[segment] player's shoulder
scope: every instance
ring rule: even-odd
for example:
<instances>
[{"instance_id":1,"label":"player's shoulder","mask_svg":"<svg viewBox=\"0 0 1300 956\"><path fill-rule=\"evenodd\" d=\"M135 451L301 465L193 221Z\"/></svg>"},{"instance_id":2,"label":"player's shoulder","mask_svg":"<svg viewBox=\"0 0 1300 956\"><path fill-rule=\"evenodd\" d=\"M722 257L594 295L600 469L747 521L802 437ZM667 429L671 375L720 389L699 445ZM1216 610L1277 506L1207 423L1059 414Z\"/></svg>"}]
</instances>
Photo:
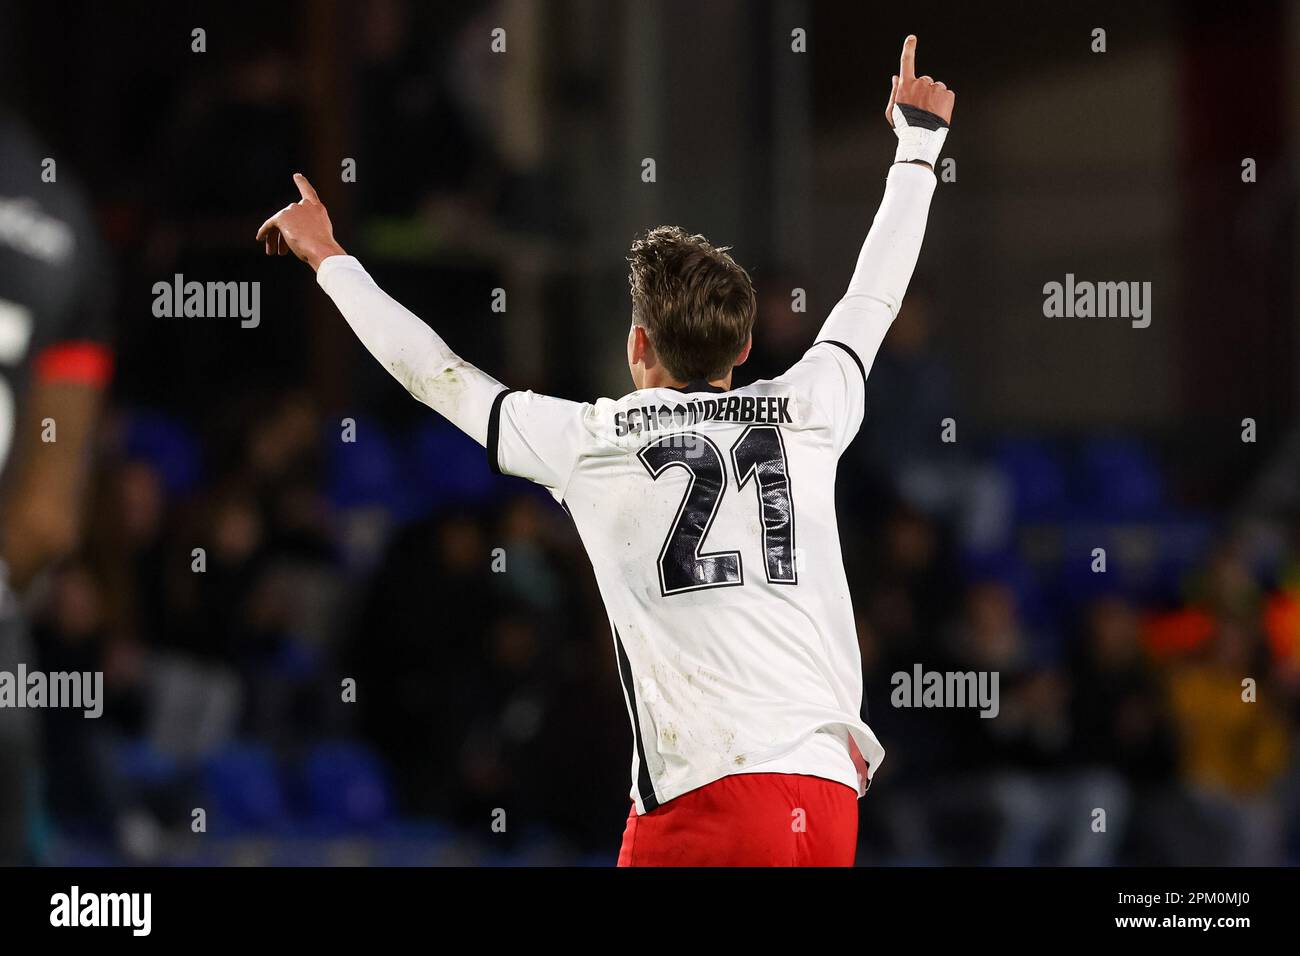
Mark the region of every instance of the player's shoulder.
<instances>
[{"instance_id":1,"label":"player's shoulder","mask_svg":"<svg viewBox=\"0 0 1300 956\"><path fill-rule=\"evenodd\" d=\"M554 423L585 428L593 419L597 403L572 400L527 389L510 389L506 388L497 395L495 404L509 411L512 416L536 420L546 420Z\"/></svg>"},{"instance_id":2,"label":"player's shoulder","mask_svg":"<svg viewBox=\"0 0 1300 956\"><path fill-rule=\"evenodd\" d=\"M68 170L59 169L57 178L46 181L44 152L28 129L12 117L0 117L0 269L12 299L16 291L30 284L29 297L39 312L58 312L74 293L78 284L102 279L104 253L85 191Z\"/></svg>"},{"instance_id":3,"label":"player's shoulder","mask_svg":"<svg viewBox=\"0 0 1300 956\"><path fill-rule=\"evenodd\" d=\"M866 367L862 358L850 344L833 339L823 338L817 340L791 368L776 380L800 387L816 382L829 371L839 369L848 379L866 384Z\"/></svg>"}]
</instances>

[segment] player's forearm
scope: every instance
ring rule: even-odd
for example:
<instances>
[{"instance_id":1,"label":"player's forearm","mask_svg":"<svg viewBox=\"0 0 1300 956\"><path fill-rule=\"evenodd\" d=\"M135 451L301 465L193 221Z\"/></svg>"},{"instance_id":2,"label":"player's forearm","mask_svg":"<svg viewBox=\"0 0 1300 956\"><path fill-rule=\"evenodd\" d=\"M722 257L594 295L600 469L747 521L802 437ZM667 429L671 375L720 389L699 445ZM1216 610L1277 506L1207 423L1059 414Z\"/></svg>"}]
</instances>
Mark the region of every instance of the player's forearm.
<instances>
[{"instance_id":1,"label":"player's forearm","mask_svg":"<svg viewBox=\"0 0 1300 956\"><path fill-rule=\"evenodd\" d=\"M39 573L70 553L76 545L77 516L68 516L45 503L29 503L27 512L10 520L6 527L6 537L0 551L0 571L13 591L21 594Z\"/></svg>"},{"instance_id":2,"label":"player's forearm","mask_svg":"<svg viewBox=\"0 0 1300 956\"><path fill-rule=\"evenodd\" d=\"M38 381L28 394L16 452L15 472L0 518L5 537L0 542L0 564L6 569L10 587L17 592L24 590L39 573L71 552L78 543L88 451L102 398L99 387L77 383ZM42 422L58 422L58 441L44 441Z\"/></svg>"},{"instance_id":3,"label":"player's forearm","mask_svg":"<svg viewBox=\"0 0 1300 956\"><path fill-rule=\"evenodd\" d=\"M829 315L818 336L818 341L833 340L849 344L868 370L900 306L918 259L936 181L932 170L920 164L901 162L891 168L882 202L860 251L855 269L845 294Z\"/></svg>"},{"instance_id":4,"label":"player's forearm","mask_svg":"<svg viewBox=\"0 0 1300 956\"><path fill-rule=\"evenodd\" d=\"M482 445L486 445L488 421L493 400L504 386L455 354L427 324L383 291L353 257L335 255L320 263L316 280L329 295L366 349L416 398L436 411Z\"/></svg>"}]
</instances>

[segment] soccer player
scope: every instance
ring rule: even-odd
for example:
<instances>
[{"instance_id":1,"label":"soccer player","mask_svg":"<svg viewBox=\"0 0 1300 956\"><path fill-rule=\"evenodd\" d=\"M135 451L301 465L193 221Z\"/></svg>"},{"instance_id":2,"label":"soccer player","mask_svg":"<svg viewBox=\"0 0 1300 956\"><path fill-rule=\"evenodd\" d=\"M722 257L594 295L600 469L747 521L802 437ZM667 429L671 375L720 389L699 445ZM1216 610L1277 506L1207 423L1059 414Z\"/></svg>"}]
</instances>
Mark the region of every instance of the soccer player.
<instances>
[{"instance_id":1,"label":"soccer player","mask_svg":"<svg viewBox=\"0 0 1300 956\"><path fill-rule=\"evenodd\" d=\"M76 546L86 454L112 362L108 341L111 300L106 261L88 207L78 192L61 181L42 182L44 150L16 117L0 114L0 475L5 489L0 517L0 671L16 673L19 663L36 669L17 598L40 573ZM0 866L29 861L27 843L38 786L37 737L33 711L0 707Z\"/></svg>"},{"instance_id":2,"label":"soccer player","mask_svg":"<svg viewBox=\"0 0 1300 956\"><path fill-rule=\"evenodd\" d=\"M622 398L579 403L505 387L452 352L435 331L384 293L334 239L328 214L304 176L294 176L302 198L268 219L256 234L268 254L294 254L306 262L363 344L408 391L485 446L491 470L542 483L571 514L590 557L606 608L633 735L631 806L619 865L852 865L856 849L857 805L885 751L861 718L861 663L833 505L837 462L863 419L865 376L901 302L918 256L935 181L933 170L950 122L954 92L915 71L916 37L907 37L885 114L900 141L882 202L846 291L803 358L777 379L732 388L733 369L748 358L756 306L749 275L723 250L674 226L652 229L631 248L632 319L626 354L635 390Z\"/></svg>"}]
</instances>

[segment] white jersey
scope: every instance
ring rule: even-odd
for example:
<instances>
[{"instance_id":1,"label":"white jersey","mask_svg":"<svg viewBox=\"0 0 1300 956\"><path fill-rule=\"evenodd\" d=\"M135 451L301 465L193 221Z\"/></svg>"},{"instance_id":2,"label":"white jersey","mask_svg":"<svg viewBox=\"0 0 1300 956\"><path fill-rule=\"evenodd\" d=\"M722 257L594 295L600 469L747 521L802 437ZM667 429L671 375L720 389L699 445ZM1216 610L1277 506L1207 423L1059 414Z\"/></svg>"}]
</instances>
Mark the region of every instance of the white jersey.
<instances>
[{"instance_id":1,"label":"white jersey","mask_svg":"<svg viewBox=\"0 0 1300 956\"><path fill-rule=\"evenodd\" d=\"M860 253L850 286L804 357L782 376L728 391L701 387L644 389L615 400L580 403L505 388L454 354L430 328L383 293L352 256L331 256L320 265L318 280L367 347L409 391L484 445L493 469L545 485L570 513L591 559L607 612L633 733L632 795L639 813L726 775L761 771L811 774L842 782L862 793L885 752L861 717L862 677L854 616L841 556L834 504L836 464L864 418L865 375L896 313L916 262L935 179L929 168L899 163L890 169L884 200Z\"/></svg>"},{"instance_id":2,"label":"white jersey","mask_svg":"<svg viewBox=\"0 0 1300 956\"><path fill-rule=\"evenodd\" d=\"M641 812L726 775L759 769L805 745L818 730L838 735L840 758L817 768L862 792L849 741L872 768L879 765L884 750L861 718L862 680L854 617L841 557L834 502L837 460L862 420L865 382L861 362L847 345L821 341L785 375L730 391L650 389L585 405L524 392L503 393L490 420L487 450L498 470L546 485L573 518L591 560L609 619L634 737L633 796Z\"/></svg>"}]
</instances>

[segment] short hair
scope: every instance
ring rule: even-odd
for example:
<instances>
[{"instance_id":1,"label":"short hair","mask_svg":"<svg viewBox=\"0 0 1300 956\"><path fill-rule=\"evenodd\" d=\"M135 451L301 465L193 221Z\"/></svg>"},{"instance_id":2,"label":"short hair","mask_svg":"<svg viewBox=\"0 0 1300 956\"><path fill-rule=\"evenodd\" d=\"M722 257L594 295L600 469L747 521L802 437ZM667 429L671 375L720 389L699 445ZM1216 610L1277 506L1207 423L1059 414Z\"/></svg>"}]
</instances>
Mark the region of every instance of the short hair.
<instances>
[{"instance_id":1,"label":"short hair","mask_svg":"<svg viewBox=\"0 0 1300 956\"><path fill-rule=\"evenodd\" d=\"M749 274L727 254L728 247L715 247L701 235L692 235L677 226L658 226L632 242L629 259L634 323L644 327L659 359L675 378L685 383L711 381L730 371L752 332L756 313L756 297Z\"/></svg>"}]
</instances>

